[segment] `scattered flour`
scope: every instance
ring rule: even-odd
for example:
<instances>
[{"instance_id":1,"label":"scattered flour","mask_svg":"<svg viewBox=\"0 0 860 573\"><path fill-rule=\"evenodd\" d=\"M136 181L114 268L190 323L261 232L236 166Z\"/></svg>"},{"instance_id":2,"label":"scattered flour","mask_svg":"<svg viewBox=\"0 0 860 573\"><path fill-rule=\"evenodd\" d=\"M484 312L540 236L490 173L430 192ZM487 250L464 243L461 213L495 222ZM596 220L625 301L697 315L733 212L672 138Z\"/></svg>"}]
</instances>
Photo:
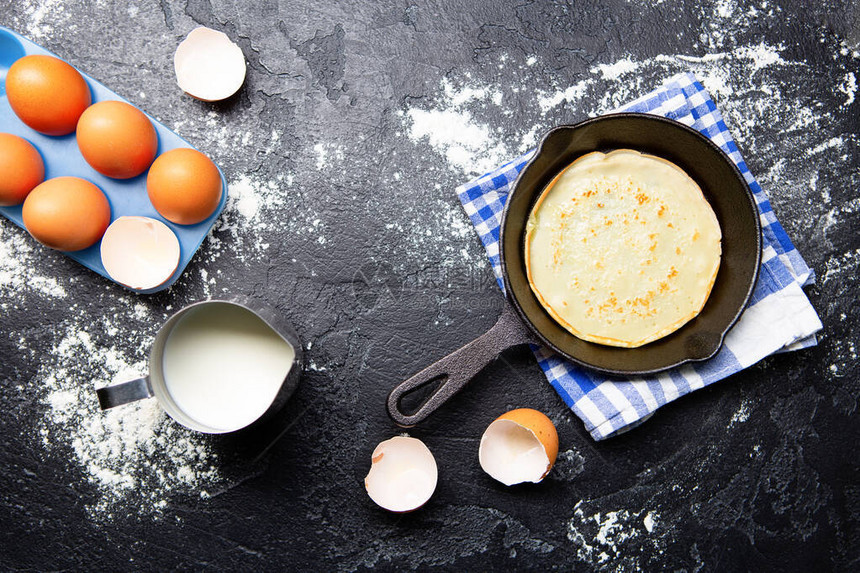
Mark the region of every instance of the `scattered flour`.
<instances>
[{"instance_id":1,"label":"scattered flour","mask_svg":"<svg viewBox=\"0 0 860 573\"><path fill-rule=\"evenodd\" d=\"M847 41L843 38L840 42L840 47L839 54L843 56L850 56L856 59L860 59L860 51L848 45Z\"/></svg>"},{"instance_id":2,"label":"scattered flour","mask_svg":"<svg viewBox=\"0 0 860 573\"><path fill-rule=\"evenodd\" d=\"M821 283L825 284L835 279L839 280L844 273L856 277L859 269L860 271L860 249L854 249L840 254L834 255L825 262L825 271Z\"/></svg>"},{"instance_id":3,"label":"scattered flour","mask_svg":"<svg viewBox=\"0 0 860 573\"><path fill-rule=\"evenodd\" d=\"M409 134L412 141L417 142L426 138L434 149L445 155L448 163L458 168L466 175L479 175L496 167L512 154L487 125L473 121L471 113L452 101L452 107L444 110L429 111L418 109L410 109L406 114L410 121Z\"/></svg>"},{"instance_id":4,"label":"scattered flour","mask_svg":"<svg viewBox=\"0 0 860 573\"><path fill-rule=\"evenodd\" d=\"M327 167L327 162L326 151L325 146L321 143L315 144L313 149L317 156L316 165L317 169L321 170Z\"/></svg>"},{"instance_id":5,"label":"scattered flour","mask_svg":"<svg viewBox=\"0 0 860 573\"><path fill-rule=\"evenodd\" d=\"M740 59L748 61L752 72L756 72L774 65L785 65L786 63L779 53L786 48L782 45L772 46L764 42L754 46L741 46L734 51L735 56Z\"/></svg>"},{"instance_id":6,"label":"scattered flour","mask_svg":"<svg viewBox=\"0 0 860 573\"><path fill-rule=\"evenodd\" d=\"M841 338L828 341L833 347L834 362L829 365L828 369L831 375L836 378L842 378L850 375L851 371L856 368L857 358L857 353L855 341Z\"/></svg>"},{"instance_id":7,"label":"scattered flour","mask_svg":"<svg viewBox=\"0 0 860 573\"><path fill-rule=\"evenodd\" d=\"M579 501L574 508L574 517L567 522L567 537L577 548L577 559L600 566L601 570L623 571L640 570L638 559L638 551L631 551L628 546L633 541L644 535L651 535L660 516L651 511L631 512L625 509L606 512L598 512L588 516L584 509L584 501Z\"/></svg>"},{"instance_id":8,"label":"scattered flour","mask_svg":"<svg viewBox=\"0 0 860 573\"><path fill-rule=\"evenodd\" d=\"M725 18L729 18L733 15L734 11L735 0L718 0L714 6L714 10L716 14L720 17Z\"/></svg>"},{"instance_id":9,"label":"scattered flour","mask_svg":"<svg viewBox=\"0 0 860 573\"><path fill-rule=\"evenodd\" d=\"M127 350L126 345L110 347L96 341L81 326L68 323L63 325L64 336L46 357L33 383L44 391L42 402L48 409L37 430L46 452L58 455L70 451L88 482L97 488L98 494L85 506L93 518L102 522L130 515L159 517L171 497L180 494L208 497L210 487L223 481L219 471L219 456L211 450L206 437L183 428L169 419L154 399L100 412L95 393L95 387L137 378L146 372L145 348L149 345L150 337L140 337L136 349Z\"/></svg>"},{"instance_id":10,"label":"scattered flour","mask_svg":"<svg viewBox=\"0 0 860 573\"><path fill-rule=\"evenodd\" d=\"M737 410L732 417L728 425L729 429L730 428L736 425L734 424L746 422L749 418L751 411L750 406L748 402L744 401Z\"/></svg>"},{"instance_id":11,"label":"scattered flour","mask_svg":"<svg viewBox=\"0 0 860 573\"><path fill-rule=\"evenodd\" d=\"M424 101L399 113L409 139L417 145L426 142L445 159L448 166L465 177L480 175L515 157L535 145L540 134L552 126L608 112L659 85L649 78L667 78L682 71L692 71L718 101L731 127L741 139L754 137L754 129L758 120L771 122L778 113L788 129L802 129L819 123L826 118L806 102L785 102L783 82L771 72L785 68L805 68L805 63L785 60L781 54L785 46L760 42L756 44L735 46L727 50L715 50L702 56L661 54L645 60L628 56L614 62L597 64L590 69L588 76L570 85L521 94L516 87L501 87L480 82L467 75L461 80L443 78L437 99L428 106ZM509 116L519 112L523 124L531 121L532 127L512 136L484 119L494 109L496 115ZM843 90L847 95L856 90L847 75ZM502 107L502 101L518 108L517 112ZM726 3L723 10L731 10L731 3ZM529 73L528 63L522 69Z\"/></svg>"},{"instance_id":12,"label":"scattered flour","mask_svg":"<svg viewBox=\"0 0 860 573\"><path fill-rule=\"evenodd\" d=\"M592 71L598 71L604 80L617 80L623 75L637 70L639 65L627 57L612 64L598 64Z\"/></svg>"},{"instance_id":13,"label":"scattered flour","mask_svg":"<svg viewBox=\"0 0 860 573\"><path fill-rule=\"evenodd\" d=\"M240 174L228 183L228 199L224 210L203 245L202 257L211 262L228 253L244 263L254 259L269 248L265 231L276 222L279 226L285 223L273 214L285 204L288 190L293 184L293 177L288 173L281 173L274 179L266 180L254 175ZM294 226L298 220L291 217L288 224ZM301 215L305 219L313 215L305 213Z\"/></svg>"},{"instance_id":14,"label":"scattered flour","mask_svg":"<svg viewBox=\"0 0 860 573\"><path fill-rule=\"evenodd\" d=\"M332 167L334 161L338 164L342 164L344 159L344 150L342 147L327 143L316 143L313 148L316 158L316 166L317 170L321 171Z\"/></svg>"},{"instance_id":15,"label":"scattered flour","mask_svg":"<svg viewBox=\"0 0 860 573\"><path fill-rule=\"evenodd\" d=\"M65 12L64 0L38 0L29 3L23 7L24 21L18 23L30 39L37 40L53 35L54 26L64 26L68 24L69 17Z\"/></svg>"},{"instance_id":16,"label":"scattered flour","mask_svg":"<svg viewBox=\"0 0 860 573\"><path fill-rule=\"evenodd\" d=\"M415 143L426 141L438 153L446 158L448 164L465 175L480 175L513 157L517 153L506 144L502 130L492 128L484 122L474 119L473 112L490 108L500 110L504 97L500 88L467 81L460 86L444 77L441 82L442 93L441 100L434 109L409 108L405 112L397 112L403 119L410 140Z\"/></svg>"},{"instance_id":17,"label":"scattered flour","mask_svg":"<svg viewBox=\"0 0 860 573\"><path fill-rule=\"evenodd\" d=\"M649 534L652 533L655 526L654 513L649 511L646 515L643 520L643 524L646 530Z\"/></svg>"},{"instance_id":18,"label":"scattered flour","mask_svg":"<svg viewBox=\"0 0 860 573\"><path fill-rule=\"evenodd\" d=\"M815 155L820 153L826 150L843 146L845 142L844 138L841 136L837 136L825 141L806 151L806 155Z\"/></svg>"},{"instance_id":19,"label":"scattered flour","mask_svg":"<svg viewBox=\"0 0 860 573\"><path fill-rule=\"evenodd\" d=\"M64 287L55 279L40 273L36 260L35 249L45 249L33 240L25 231L16 229L12 222L3 218L0 222L0 296L0 308L6 308L10 301L15 299L22 300L29 293L34 292L46 297L59 298L67 298L67 293Z\"/></svg>"},{"instance_id":20,"label":"scattered flour","mask_svg":"<svg viewBox=\"0 0 860 573\"><path fill-rule=\"evenodd\" d=\"M558 453L557 459L552 471L549 475L549 479L553 480L574 481L584 470L586 460L576 447L572 447Z\"/></svg>"},{"instance_id":21,"label":"scattered flour","mask_svg":"<svg viewBox=\"0 0 860 573\"><path fill-rule=\"evenodd\" d=\"M539 93L537 100L542 112L545 113L563 103L574 102L578 100L584 96L590 83L589 81L583 80L561 91L557 91L551 94Z\"/></svg>"}]
</instances>

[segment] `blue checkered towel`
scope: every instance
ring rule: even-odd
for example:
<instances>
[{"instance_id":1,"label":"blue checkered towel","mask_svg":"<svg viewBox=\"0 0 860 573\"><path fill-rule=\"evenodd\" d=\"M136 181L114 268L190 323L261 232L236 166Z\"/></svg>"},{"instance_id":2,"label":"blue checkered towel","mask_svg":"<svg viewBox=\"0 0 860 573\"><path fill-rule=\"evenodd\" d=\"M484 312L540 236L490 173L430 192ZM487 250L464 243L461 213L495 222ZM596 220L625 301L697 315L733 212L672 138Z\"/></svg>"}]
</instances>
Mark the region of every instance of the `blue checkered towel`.
<instances>
[{"instance_id":1,"label":"blue checkered towel","mask_svg":"<svg viewBox=\"0 0 860 573\"><path fill-rule=\"evenodd\" d=\"M763 229L762 262L758 282L747 308L727 335L721 351L709 361L688 364L656 375L621 380L607 377L571 363L546 348L534 346L533 350L550 383L574 413L584 421L586 428L597 441L631 429L650 417L659 407L681 396L725 378L776 352L793 350L817 344L814 334L822 328L820 320L801 288L814 280L814 275L794 246L778 221L765 194L750 172L709 94L692 74L682 74L672 78L657 90L622 107L618 111L649 113L668 117L695 128L716 143L735 163L749 184L758 205ZM458 188L457 193L485 247L499 283L502 287L499 253L499 226L502 213L511 185L534 152L530 152Z\"/></svg>"}]
</instances>

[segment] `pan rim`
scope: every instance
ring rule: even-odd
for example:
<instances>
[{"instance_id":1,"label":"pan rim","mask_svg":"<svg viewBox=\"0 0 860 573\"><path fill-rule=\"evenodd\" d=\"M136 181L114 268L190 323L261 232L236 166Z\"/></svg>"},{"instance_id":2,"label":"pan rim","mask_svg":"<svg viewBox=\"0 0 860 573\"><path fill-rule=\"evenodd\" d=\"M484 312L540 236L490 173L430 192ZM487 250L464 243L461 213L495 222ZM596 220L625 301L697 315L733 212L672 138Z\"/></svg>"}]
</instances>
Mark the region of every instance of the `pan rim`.
<instances>
[{"instance_id":1,"label":"pan rim","mask_svg":"<svg viewBox=\"0 0 860 573\"><path fill-rule=\"evenodd\" d=\"M561 125L548 130L541 139L533 154L518 175L507 198L500 222L499 233L499 254L502 277L507 297L519 317L536 338L543 344L565 358L579 365L598 372L619 376L642 375L660 372L692 362L701 362L714 357L723 347L727 333L737 322L747 306L757 283L761 264L761 246L762 242L760 214L753 193L740 170L727 154L709 138L693 128L670 118L643 113L621 112L601 115L570 125ZM751 210L755 236L755 253L755 266L740 303L724 326L720 325L719 339L713 350L704 356L690 356L689 352L683 353L676 359L653 368L639 369L609 368L593 364L558 347L534 323L522 307L511 282L504 237L511 216L510 211L514 196L521 191L521 184L525 175L545 152L546 142L555 134L564 131L574 132L598 122L610 122L620 120L660 123L686 132L709 148L730 170L743 189L746 205ZM635 349L616 347L605 347L620 355ZM568 332L567 337L577 338ZM702 313L708 304L706 300ZM647 348L647 344L637 349ZM683 326L675 332L684 330Z\"/></svg>"}]
</instances>

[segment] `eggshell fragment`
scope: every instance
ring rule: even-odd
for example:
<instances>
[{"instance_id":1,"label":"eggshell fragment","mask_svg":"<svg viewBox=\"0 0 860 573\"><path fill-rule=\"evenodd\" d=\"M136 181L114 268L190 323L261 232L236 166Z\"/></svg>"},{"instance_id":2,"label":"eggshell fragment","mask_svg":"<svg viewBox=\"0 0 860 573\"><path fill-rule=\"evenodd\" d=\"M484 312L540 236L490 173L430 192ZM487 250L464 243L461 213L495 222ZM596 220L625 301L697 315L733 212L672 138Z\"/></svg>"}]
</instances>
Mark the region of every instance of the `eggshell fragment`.
<instances>
[{"instance_id":1,"label":"eggshell fragment","mask_svg":"<svg viewBox=\"0 0 860 573\"><path fill-rule=\"evenodd\" d=\"M119 218L110 225L103 236L101 244L101 259L107 273L116 281L133 289L144 290L160 286L172 276L178 265L180 257L180 247L178 239L171 229L160 221L151 218L139 216L124 216Z\"/></svg>"},{"instance_id":2,"label":"eggshell fragment","mask_svg":"<svg viewBox=\"0 0 860 573\"><path fill-rule=\"evenodd\" d=\"M190 32L184 41L180 43L174 55L174 67L179 87L191 96L204 101L217 101L225 99L237 92L244 82L246 71L245 57L240 47L230 40L225 33L205 27L198 27Z\"/></svg>"},{"instance_id":3,"label":"eggshell fragment","mask_svg":"<svg viewBox=\"0 0 860 573\"><path fill-rule=\"evenodd\" d=\"M553 466L558 452L558 436L552 421L541 412L531 409L516 409L502 415L490 424L482 437L479 449L479 459L482 469L495 479L509 486L525 482L539 483L547 475Z\"/></svg>"},{"instance_id":4,"label":"eggshell fragment","mask_svg":"<svg viewBox=\"0 0 860 573\"><path fill-rule=\"evenodd\" d=\"M375 503L386 510L399 513L413 511L424 505L432 495L436 488L438 475L437 466L433 455L423 442L415 438L403 436L398 436L380 443L373 452L371 468L365 479L365 486L368 494Z\"/></svg>"}]
</instances>

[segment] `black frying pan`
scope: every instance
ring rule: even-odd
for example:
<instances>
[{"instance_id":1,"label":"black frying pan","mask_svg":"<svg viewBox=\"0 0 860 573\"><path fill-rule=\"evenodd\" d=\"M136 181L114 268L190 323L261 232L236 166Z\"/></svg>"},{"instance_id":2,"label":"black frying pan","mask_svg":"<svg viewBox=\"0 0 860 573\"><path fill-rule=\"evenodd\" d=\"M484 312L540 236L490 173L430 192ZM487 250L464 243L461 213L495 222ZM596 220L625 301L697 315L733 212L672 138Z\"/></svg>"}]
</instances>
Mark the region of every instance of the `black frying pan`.
<instances>
[{"instance_id":1,"label":"black frying pan","mask_svg":"<svg viewBox=\"0 0 860 573\"><path fill-rule=\"evenodd\" d=\"M420 422L460 390L481 370L504 350L525 343L542 343L577 364L612 375L643 375L665 370L688 362L708 359L717 353L727 332L743 311L755 285L761 259L761 227L755 201L740 171L716 145L697 131L673 120L638 112L607 115L551 130L543 139L534 155L521 172L508 197L500 227L500 255L502 272L508 303L497 323L485 334L430 366L394 388L387 400L388 415L400 426L408 427ZM708 300L699 315L670 335L637 348L618 348L585 341L569 333L548 314L533 293L528 282L524 258L525 226L534 203L555 176L580 156L593 151L608 151L621 148L630 148L664 158L679 166L697 182L717 216L722 232L722 255L720 268ZM403 396L437 381L438 386L416 411L409 413L402 411Z\"/></svg>"}]
</instances>

